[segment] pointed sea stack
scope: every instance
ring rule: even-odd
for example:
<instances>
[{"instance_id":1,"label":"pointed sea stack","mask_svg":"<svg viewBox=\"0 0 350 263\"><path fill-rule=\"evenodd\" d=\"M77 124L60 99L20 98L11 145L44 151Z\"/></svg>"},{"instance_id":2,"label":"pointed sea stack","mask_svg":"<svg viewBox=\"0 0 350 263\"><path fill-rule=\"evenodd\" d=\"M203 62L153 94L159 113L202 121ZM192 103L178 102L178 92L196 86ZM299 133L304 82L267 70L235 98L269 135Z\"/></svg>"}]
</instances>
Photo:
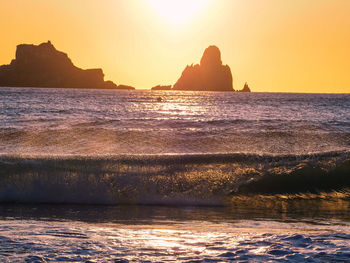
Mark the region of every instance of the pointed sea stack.
<instances>
[{"instance_id":1,"label":"pointed sea stack","mask_svg":"<svg viewBox=\"0 0 350 263\"><path fill-rule=\"evenodd\" d=\"M111 81L104 81L104 75L102 69L90 69L84 70L74 66L67 54L59 51L49 41L38 45L33 45L23 44L17 46L16 57L9 65L0 66L0 86L13 87L44 87L67 88L85 88L108 89L112 89L117 86Z\"/></svg>"},{"instance_id":2,"label":"pointed sea stack","mask_svg":"<svg viewBox=\"0 0 350 263\"><path fill-rule=\"evenodd\" d=\"M247 83L248 82L246 82L242 90L237 91L240 92L251 92L251 91Z\"/></svg>"},{"instance_id":3,"label":"pointed sea stack","mask_svg":"<svg viewBox=\"0 0 350 263\"><path fill-rule=\"evenodd\" d=\"M228 65L223 65L221 59L221 53L218 47L214 46L209 46L205 51L200 62L200 65L196 64L196 65L187 66L183 72L182 75L173 88L175 90L203 91L234 91L232 83L232 76L230 68Z\"/></svg>"}]
</instances>

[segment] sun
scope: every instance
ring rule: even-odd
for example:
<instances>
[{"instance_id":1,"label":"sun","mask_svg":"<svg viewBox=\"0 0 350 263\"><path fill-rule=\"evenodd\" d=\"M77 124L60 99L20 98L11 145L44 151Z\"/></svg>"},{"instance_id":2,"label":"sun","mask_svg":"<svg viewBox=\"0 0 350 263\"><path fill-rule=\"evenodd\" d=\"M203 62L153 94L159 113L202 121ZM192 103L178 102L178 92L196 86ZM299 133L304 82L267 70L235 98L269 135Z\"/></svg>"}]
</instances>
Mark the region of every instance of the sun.
<instances>
[{"instance_id":1,"label":"sun","mask_svg":"<svg viewBox=\"0 0 350 263\"><path fill-rule=\"evenodd\" d=\"M209 0L150 0L153 7L163 16L170 22L175 24L179 24L184 22L188 20L196 14Z\"/></svg>"}]
</instances>

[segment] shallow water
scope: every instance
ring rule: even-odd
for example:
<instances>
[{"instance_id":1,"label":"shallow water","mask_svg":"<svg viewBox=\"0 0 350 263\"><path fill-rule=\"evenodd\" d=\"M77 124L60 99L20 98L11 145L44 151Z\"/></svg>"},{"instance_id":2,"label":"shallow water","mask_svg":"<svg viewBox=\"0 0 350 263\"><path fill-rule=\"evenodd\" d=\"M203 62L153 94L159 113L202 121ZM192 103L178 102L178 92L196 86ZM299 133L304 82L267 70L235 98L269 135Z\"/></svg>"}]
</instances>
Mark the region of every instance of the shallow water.
<instances>
[{"instance_id":1,"label":"shallow water","mask_svg":"<svg viewBox=\"0 0 350 263\"><path fill-rule=\"evenodd\" d=\"M0 262L201 262L350 262L350 94L310 94L183 92L170 92L50 89L1 88L0 96ZM162 103L156 100L162 96Z\"/></svg>"},{"instance_id":2,"label":"shallow water","mask_svg":"<svg viewBox=\"0 0 350 263\"><path fill-rule=\"evenodd\" d=\"M1 262L42 262L47 261L82 262L172 262L227 262L231 261L254 262L303 262L345 262L350 260L350 219L348 214L344 215L340 209L323 210L325 217L315 217L309 210L289 211L275 211L274 216L265 210L219 207L160 207L136 206L98 207L90 206L2 205L0 224L0 258ZM321 205L315 201L314 206Z\"/></svg>"}]
</instances>

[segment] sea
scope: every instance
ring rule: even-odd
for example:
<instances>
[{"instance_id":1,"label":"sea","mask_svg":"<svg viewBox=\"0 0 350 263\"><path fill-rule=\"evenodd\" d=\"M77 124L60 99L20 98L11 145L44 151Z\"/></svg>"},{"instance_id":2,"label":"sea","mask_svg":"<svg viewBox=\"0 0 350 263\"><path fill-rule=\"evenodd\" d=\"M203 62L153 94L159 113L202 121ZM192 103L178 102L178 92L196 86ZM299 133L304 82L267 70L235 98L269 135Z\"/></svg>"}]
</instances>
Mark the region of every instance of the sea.
<instances>
[{"instance_id":1,"label":"sea","mask_svg":"<svg viewBox=\"0 0 350 263\"><path fill-rule=\"evenodd\" d=\"M350 94L245 93L136 90L132 91L38 88L0 88L0 262L279 262L350 262Z\"/></svg>"}]
</instances>

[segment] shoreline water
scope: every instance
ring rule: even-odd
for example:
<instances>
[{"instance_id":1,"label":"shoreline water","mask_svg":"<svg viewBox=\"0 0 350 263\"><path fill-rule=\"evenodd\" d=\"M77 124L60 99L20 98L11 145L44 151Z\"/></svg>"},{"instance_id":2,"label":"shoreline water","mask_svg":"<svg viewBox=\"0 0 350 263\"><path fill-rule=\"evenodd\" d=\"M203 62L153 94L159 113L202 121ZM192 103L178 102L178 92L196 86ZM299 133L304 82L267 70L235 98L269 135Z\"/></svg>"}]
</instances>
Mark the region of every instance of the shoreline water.
<instances>
[{"instance_id":1,"label":"shoreline water","mask_svg":"<svg viewBox=\"0 0 350 263\"><path fill-rule=\"evenodd\" d=\"M246 207L233 208L221 207L113 206L49 205L2 205L0 207L0 259L4 262L49 262L53 261L84 262L138 262L142 261L155 262L179 261L184 262L224 262L247 261L302 262L337 261L344 262L349 259L350 219L348 213L325 209L317 212L307 209L303 213L299 210L279 210L253 209Z\"/></svg>"}]
</instances>

